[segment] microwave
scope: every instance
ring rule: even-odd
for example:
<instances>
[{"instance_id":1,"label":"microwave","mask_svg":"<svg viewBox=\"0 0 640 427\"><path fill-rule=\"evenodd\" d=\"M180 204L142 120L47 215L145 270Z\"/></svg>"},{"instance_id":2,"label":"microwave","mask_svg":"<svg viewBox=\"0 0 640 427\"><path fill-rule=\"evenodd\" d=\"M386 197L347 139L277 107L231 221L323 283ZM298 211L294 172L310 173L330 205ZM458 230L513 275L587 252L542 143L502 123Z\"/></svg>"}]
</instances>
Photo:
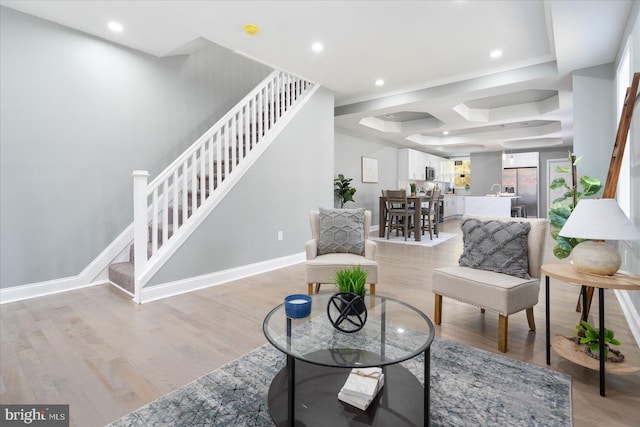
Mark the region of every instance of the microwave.
<instances>
[{"instance_id":1,"label":"microwave","mask_svg":"<svg viewBox=\"0 0 640 427\"><path fill-rule=\"evenodd\" d=\"M427 166L425 176L427 181L434 181L435 179L435 168Z\"/></svg>"}]
</instances>

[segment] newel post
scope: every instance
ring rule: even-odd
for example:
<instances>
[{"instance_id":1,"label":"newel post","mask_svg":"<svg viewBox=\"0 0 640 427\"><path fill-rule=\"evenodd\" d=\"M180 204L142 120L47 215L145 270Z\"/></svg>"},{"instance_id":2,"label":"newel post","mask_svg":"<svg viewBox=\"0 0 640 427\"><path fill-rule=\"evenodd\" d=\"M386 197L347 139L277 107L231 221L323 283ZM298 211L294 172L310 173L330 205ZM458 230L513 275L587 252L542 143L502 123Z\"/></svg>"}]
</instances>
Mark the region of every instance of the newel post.
<instances>
[{"instance_id":1,"label":"newel post","mask_svg":"<svg viewBox=\"0 0 640 427\"><path fill-rule=\"evenodd\" d=\"M137 170L132 172L133 180L133 199L134 221L134 301L141 304L141 296L142 284L140 278L146 269L147 263L147 243L148 239L147 198L147 186L149 173L147 171Z\"/></svg>"}]
</instances>

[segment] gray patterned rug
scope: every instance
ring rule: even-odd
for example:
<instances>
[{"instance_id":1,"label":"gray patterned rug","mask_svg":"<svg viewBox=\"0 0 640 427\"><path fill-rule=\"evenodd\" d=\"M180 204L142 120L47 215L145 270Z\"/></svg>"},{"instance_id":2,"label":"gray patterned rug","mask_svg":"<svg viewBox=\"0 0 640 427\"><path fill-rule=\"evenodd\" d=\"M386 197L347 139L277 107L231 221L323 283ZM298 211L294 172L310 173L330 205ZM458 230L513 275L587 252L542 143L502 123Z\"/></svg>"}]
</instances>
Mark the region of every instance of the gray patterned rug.
<instances>
[{"instance_id":1,"label":"gray patterned rug","mask_svg":"<svg viewBox=\"0 0 640 427\"><path fill-rule=\"evenodd\" d=\"M432 426L572 426L571 393L571 379L568 375L436 337L431 348L431 372ZM109 426L273 426L267 407L267 394L271 381L285 363L285 356L268 343L220 368L129 414L114 422ZM424 384L424 358L419 356L402 364Z\"/></svg>"}]
</instances>

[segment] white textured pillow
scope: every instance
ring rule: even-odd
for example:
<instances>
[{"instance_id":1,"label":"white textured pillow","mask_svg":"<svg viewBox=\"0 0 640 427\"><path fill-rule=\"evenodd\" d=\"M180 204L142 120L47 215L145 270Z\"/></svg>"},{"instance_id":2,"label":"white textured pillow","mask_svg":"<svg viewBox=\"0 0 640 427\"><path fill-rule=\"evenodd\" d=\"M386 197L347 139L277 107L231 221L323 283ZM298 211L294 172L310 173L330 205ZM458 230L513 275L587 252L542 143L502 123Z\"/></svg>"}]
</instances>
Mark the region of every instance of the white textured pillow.
<instances>
[{"instance_id":1,"label":"white textured pillow","mask_svg":"<svg viewBox=\"0 0 640 427\"><path fill-rule=\"evenodd\" d=\"M530 279L528 268L528 234L531 227L528 222L509 221L505 222L495 220L483 221L471 218L463 221L461 227L463 234L464 249L459 261L459 265L468 267L502 273L524 279Z\"/></svg>"},{"instance_id":2,"label":"white textured pillow","mask_svg":"<svg viewBox=\"0 0 640 427\"><path fill-rule=\"evenodd\" d=\"M321 255L329 253L351 253L359 255L364 255L364 222L365 208L351 209L331 209L319 208L320 230L320 237L318 245L318 254Z\"/></svg>"}]
</instances>

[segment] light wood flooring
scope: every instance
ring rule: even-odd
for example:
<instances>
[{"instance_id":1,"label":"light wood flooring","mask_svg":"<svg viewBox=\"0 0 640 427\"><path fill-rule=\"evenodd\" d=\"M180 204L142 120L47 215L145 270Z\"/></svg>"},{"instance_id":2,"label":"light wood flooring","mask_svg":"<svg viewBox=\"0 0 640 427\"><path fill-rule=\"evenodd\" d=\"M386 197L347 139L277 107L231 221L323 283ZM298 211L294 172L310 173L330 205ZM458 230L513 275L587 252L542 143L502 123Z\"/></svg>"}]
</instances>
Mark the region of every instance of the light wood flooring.
<instances>
[{"instance_id":1,"label":"light wood flooring","mask_svg":"<svg viewBox=\"0 0 640 427\"><path fill-rule=\"evenodd\" d=\"M128 297L108 284L0 306L0 403L70 403L71 425L81 427L102 426L264 344L262 322L266 314L288 294L306 291L303 265L298 265L219 286L138 306ZM384 243L378 243L379 281L376 293L406 301L432 317L434 296L431 291L431 271L434 267L455 264L462 247L461 236L431 248ZM573 364L552 353L551 368L572 375L573 418L575 426L605 425L610 426L640 426L640 376L607 375L607 397L599 397L598 373ZM438 336L497 353L497 315L445 298L443 306L443 323L435 329ZM509 317L509 350L506 356L545 367L544 289L541 285L540 303L534 308L538 332L529 332L524 311ZM575 310L579 287L552 282L551 334L572 335L579 317ZM606 327L614 330L629 363L640 364L640 351L627 325L615 295L606 291ZM459 220L444 222L443 231L459 232ZM546 262L557 262L550 251L552 244L549 240ZM323 285L321 292L334 291L332 285ZM590 312L597 313L597 298Z\"/></svg>"}]
</instances>

